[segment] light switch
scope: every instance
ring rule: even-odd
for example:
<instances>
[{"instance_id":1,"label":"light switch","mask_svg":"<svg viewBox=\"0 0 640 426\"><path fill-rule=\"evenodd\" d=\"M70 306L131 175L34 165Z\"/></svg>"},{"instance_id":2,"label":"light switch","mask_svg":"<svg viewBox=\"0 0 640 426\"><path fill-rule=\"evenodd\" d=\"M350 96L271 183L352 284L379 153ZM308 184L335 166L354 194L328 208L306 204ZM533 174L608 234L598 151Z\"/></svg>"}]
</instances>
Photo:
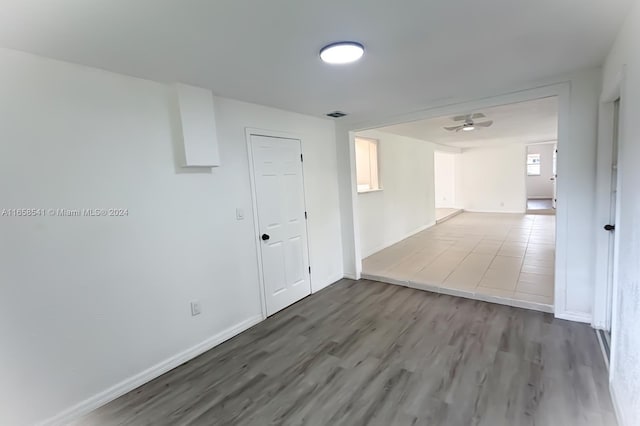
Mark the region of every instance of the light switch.
<instances>
[{"instance_id":1,"label":"light switch","mask_svg":"<svg viewBox=\"0 0 640 426\"><path fill-rule=\"evenodd\" d=\"M244 210L240 208L237 208L236 211L236 219L239 220L243 220L244 218Z\"/></svg>"}]
</instances>

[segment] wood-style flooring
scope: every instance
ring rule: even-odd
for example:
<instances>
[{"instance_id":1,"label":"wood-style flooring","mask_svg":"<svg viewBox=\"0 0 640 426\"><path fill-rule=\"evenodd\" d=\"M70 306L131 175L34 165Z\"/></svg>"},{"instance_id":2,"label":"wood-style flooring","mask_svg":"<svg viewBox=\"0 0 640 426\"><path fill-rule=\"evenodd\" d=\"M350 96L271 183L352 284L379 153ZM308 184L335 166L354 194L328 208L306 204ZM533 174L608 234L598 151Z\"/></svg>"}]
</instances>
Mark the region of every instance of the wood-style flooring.
<instances>
[{"instance_id":1,"label":"wood-style flooring","mask_svg":"<svg viewBox=\"0 0 640 426\"><path fill-rule=\"evenodd\" d=\"M86 425L409 425L495 426L540 425L613 425L615 420L609 395L606 369L594 332L589 326L555 319L549 314L369 281L343 280L301 301L228 341L99 409L76 423Z\"/></svg>"}]
</instances>

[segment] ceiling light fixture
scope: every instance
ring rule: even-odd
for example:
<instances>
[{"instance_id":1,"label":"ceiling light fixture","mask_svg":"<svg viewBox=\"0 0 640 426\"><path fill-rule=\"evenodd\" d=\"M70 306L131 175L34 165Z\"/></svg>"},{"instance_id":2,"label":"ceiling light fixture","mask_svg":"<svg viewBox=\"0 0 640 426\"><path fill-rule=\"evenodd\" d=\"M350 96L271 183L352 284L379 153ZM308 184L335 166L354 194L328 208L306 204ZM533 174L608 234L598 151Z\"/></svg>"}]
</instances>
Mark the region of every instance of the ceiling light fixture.
<instances>
[{"instance_id":1,"label":"ceiling light fixture","mask_svg":"<svg viewBox=\"0 0 640 426\"><path fill-rule=\"evenodd\" d=\"M364 47L362 44L355 42L338 42L327 45L320 50L320 57L325 63L334 64L345 64L354 62L360 59L364 53Z\"/></svg>"},{"instance_id":2,"label":"ceiling light fixture","mask_svg":"<svg viewBox=\"0 0 640 426\"><path fill-rule=\"evenodd\" d=\"M465 124L462 129L464 131L471 131L475 130L475 128L473 124Z\"/></svg>"}]
</instances>

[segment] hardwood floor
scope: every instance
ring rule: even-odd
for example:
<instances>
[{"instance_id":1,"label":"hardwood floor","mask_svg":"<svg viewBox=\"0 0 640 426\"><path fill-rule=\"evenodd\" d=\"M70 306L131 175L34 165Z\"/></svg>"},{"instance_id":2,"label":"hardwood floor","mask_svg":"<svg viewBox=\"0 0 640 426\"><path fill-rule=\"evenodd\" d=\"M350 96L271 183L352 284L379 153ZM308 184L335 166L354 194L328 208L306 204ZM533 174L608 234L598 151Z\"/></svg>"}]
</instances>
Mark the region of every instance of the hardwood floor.
<instances>
[{"instance_id":1,"label":"hardwood floor","mask_svg":"<svg viewBox=\"0 0 640 426\"><path fill-rule=\"evenodd\" d=\"M605 425L616 424L609 395L606 370L594 331L587 325L558 320L548 314L368 281L342 281L301 301L210 351L99 409L76 423L84 425L448 425L456 426L477 425L497 426L534 425Z\"/></svg>"}]
</instances>

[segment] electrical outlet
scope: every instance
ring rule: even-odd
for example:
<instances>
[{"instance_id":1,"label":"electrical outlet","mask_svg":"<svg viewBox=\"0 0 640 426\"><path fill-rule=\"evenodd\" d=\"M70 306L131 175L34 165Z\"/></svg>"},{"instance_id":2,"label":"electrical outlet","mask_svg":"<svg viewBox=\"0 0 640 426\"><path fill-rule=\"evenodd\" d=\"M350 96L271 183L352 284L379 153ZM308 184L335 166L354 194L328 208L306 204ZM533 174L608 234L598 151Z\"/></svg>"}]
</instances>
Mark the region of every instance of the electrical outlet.
<instances>
[{"instance_id":1,"label":"electrical outlet","mask_svg":"<svg viewBox=\"0 0 640 426\"><path fill-rule=\"evenodd\" d=\"M191 312L192 316L195 316L200 314L201 312L201 305L199 301L192 301L191 304Z\"/></svg>"}]
</instances>

